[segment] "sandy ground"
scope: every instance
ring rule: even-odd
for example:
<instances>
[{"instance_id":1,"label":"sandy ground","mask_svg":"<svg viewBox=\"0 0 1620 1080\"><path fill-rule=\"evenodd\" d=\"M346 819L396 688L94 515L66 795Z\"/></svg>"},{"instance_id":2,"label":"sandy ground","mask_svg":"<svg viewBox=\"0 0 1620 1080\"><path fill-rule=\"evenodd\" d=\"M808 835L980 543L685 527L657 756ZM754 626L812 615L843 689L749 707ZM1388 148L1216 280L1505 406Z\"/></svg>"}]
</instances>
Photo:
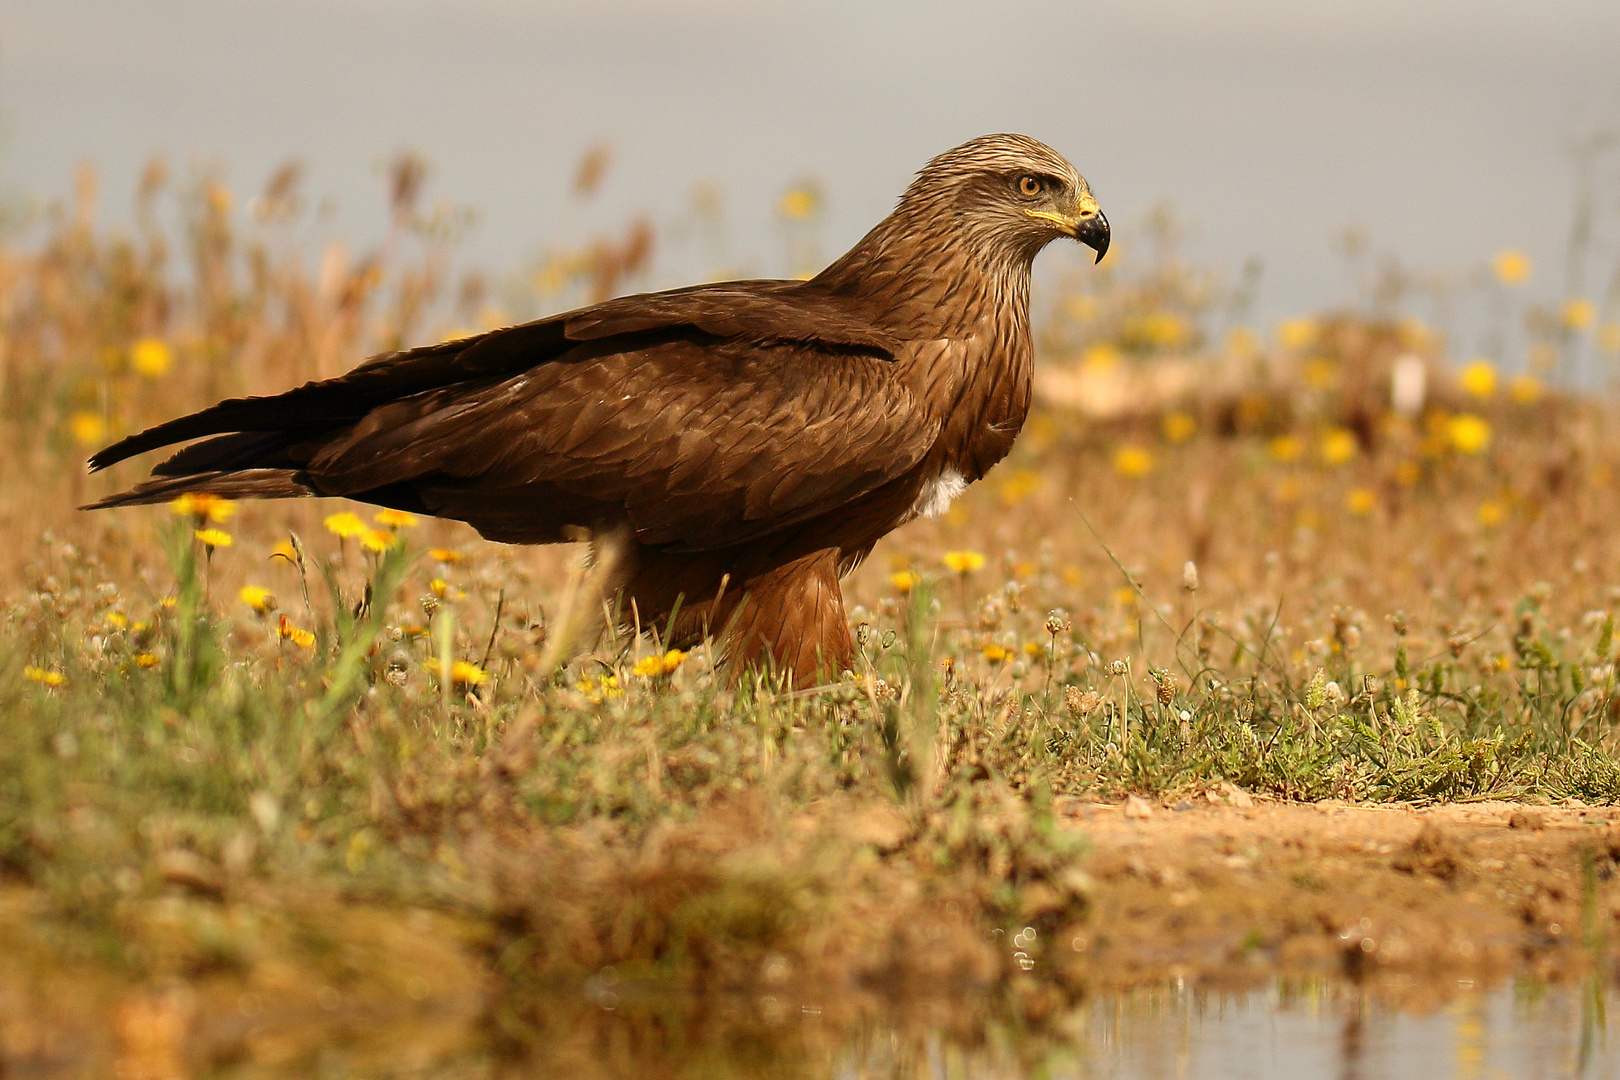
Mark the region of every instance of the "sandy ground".
<instances>
[{"instance_id":1,"label":"sandy ground","mask_svg":"<svg viewBox=\"0 0 1620 1080\"><path fill-rule=\"evenodd\" d=\"M1620 856L1620 809L1479 803L1418 809L1339 803L1268 805L1232 791L1218 803L1197 799L1166 806L1133 799L1127 806L1065 802L1060 810L1092 843L1085 866L1095 883L1090 917L1067 945L1087 985L1118 988L1163 977L1244 982L1280 972L1336 974L1441 990L1448 984L1520 973L1553 980L1578 976L1614 949L1620 898L1615 872Z\"/></svg>"}]
</instances>

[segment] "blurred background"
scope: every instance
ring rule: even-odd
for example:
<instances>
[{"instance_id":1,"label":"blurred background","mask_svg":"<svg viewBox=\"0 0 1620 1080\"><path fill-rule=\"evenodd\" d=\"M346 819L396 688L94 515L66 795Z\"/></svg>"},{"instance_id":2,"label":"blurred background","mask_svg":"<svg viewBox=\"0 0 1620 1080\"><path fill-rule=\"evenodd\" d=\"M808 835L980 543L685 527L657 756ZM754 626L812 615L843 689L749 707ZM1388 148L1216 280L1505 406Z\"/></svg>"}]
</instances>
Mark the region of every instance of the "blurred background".
<instances>
[{"instance_id":1,"label":"blurred background","mask_svg":"<svg viewBox=\"0 0 1620 1080\"><path fill-rule=\"evenodd\" d=\"M1620 189L1601 150L1620 122L1620 6L1609 0L1470 0L1069 2L1045 0L1000 3L737 0L161 0L5 0L0 10L0 190L12 208L68 192L80 165L100 168L103 221L129 221L139 175L155 152L181 177L203 171L250 191L286 160L303 163L307 240L339 235L361 248L381 241L391 221L378 172L402 150L416 151L431 167L433 190L462 210L455 259L488 270L520 267L644 214L659 230L653 287L724 272L779 275L843 250L886 212L909 177L931 154L988 130L1026 131L1069 155L1094 184L1126 253L1171 237L1192 260L1238 279L1248 265L1253 318L1263 323L1348 301L1377 266L1462 275L1504 247L1527 253L1537 270L1526 294L1547 301L1609 289L1616 233L1599 217L1590 266L1571 266L1570 235L1594 209L1615 211ZM820 196L813 250L785 235L777 202L795 184ZM582 155L601 146L612 154L588 200L576 182ZM1046 256L1044 273L1081 257L1067 250Z\"/></svg>"}]
</instances>

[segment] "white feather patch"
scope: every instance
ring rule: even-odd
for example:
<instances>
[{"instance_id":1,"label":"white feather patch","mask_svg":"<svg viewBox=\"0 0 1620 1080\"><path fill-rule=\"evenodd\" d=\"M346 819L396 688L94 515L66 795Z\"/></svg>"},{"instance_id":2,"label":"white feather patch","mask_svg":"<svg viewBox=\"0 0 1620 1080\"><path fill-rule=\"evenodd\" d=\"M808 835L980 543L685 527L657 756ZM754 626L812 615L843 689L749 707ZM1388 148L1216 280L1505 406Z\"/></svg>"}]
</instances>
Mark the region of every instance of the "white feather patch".
<instances>
[{"instance_id":1,"label":"white feather patch","mask_svg":"<svg viewBox=\"0 0 1620 1080\"><path fill-rule=\"evenodd\" d=\"M936 518L945 512L951 504L967 487L967 482L963 475L953 469L946 468L933 481L923 486L912 508L913 516Z\"/></svg>"}]
</instances>

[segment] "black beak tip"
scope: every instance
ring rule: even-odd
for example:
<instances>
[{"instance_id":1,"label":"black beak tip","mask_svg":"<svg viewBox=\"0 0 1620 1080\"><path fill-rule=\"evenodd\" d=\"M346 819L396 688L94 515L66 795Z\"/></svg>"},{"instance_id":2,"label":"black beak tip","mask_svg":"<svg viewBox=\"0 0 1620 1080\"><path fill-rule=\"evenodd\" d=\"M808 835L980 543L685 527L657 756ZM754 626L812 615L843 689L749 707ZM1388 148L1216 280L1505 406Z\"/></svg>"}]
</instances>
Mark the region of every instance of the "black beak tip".
<instances>
[{"instance_id":1,"label":"black beak tip","mask_svg":"<svg viewBox=\"0 0 1620 1080\"><path fill-rule=\"evenodd\" d=\"M1100 263L1109 248L1111 235L1110 227L1105 215L1099 210L1095 216L1084 221L1077 232L1077 240L1095 249L1096 255L1095 263Z\"/></svg>"}]
</instances>

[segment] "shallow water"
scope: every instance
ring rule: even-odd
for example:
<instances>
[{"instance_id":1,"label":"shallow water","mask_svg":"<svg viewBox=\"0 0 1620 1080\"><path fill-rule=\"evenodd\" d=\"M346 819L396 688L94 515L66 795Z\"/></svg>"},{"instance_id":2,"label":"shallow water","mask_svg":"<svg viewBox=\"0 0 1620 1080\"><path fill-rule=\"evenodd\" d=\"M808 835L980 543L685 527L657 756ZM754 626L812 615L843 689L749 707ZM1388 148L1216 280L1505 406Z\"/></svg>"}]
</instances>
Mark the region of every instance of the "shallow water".
<instances>
[{"instance_id":1,"label":"shallow water","mask_svg":"<svg viewBox=\"0 0 1620 1080\"><path fill-rule=\"evenodd\" d=\"M1520 981L1478 991L1466 981L1397 995L1420 1006L1397 1006L1388 989L1376 994L1342 982L1276 982L1241 994L1210 992L1175 986L1098 999L1037 1024L919 1009L901 1018L871 1014L835 1023L818 1006L774 998L734 999L704 1008L599 1007L572 1001L489 1024L471 1038L413 1047L409 1031L395 1031L380 1054L372 1030L370 1052L332 1045L296 1062L237 1061L214 1075L461 1077L746 1077L767 1080L936 1080L1249 1078L1278 1080L1596 1078L1620 1076L1620 1040L1608 1038L1612 995L1594 985L1552 987Z\"/></svg>"},{"instance_id":2,"label":"shallow water","mask_svg":"<svg viewBox=\"0 0 1620 1080\"><path fill-rule=\"evenodd\" d=\"M1607 1035L1608 995L1581 988L1550 989L1521 983L1482 993L1463 985L1449 1002L1418 1012L1398 1008L1350 988L1317 987L1291 995L1282 986L1241 996L1215 997L1175 994L1095 1002L1085 1010L1084 1027L1073 1062L1054 1069L1049 1075L1151 1080L1173 1077L1224 1078L1413 1078L1419 1080L1513 1077L1608 1077L1620 1073L1620 1046L1611 1047Z\"/></svg>"}]
</instances>

